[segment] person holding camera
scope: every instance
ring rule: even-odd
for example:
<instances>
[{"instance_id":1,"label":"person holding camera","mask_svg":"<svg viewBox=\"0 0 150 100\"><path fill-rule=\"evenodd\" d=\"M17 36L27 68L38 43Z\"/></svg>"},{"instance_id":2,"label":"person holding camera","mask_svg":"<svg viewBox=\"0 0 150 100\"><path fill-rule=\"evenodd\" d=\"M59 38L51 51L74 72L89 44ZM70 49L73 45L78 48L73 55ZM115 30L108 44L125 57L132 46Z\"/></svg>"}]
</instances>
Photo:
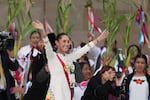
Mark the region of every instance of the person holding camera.
<instances>
[{"instance_id":1,"label":"person holding camera","mask_svg":"<svg viewBox=\"0 0 150 100\"><path fill-rule=\"evenodd\" d=\"M114 68L110 66L104 65L101 70L102 71L99 71L96 75L92 77L88 84L87 88L84 94L81 99L82 100L109 100L109 98L108 98L110 94L111 94L115 96L119 96L120 90L120 79L118 78L116 78L115 74L115 70ZM112 84L114 81L116 85L115 89L112 85ZM110 100L112 100L111 98Z\"/></svg>"},{"instance_id":2,"label":"person holding camera","mask_svg":"<svg viewBox=\"0 0 150 100\"><path fill-rule=\"evenodd\" d=\"M14 50L13 52L14 46L14 40L12 39L8 39L8 37L9 35L11 33L7 32L3 32L5 31L1 32L0 33L0 40L1 38L0 42L1 40L0 45L1 43L0 48L0 100L16 100L16 98L13 92L17 91L17 88L13 88L15 87L15 82L13 77L10 72L11 69L11 71L15 71L17 70L19 66L18 61L15 59L14 54ZM6 33L9 33L9 34L8 34Z\"/></svg>"}]
</instances>

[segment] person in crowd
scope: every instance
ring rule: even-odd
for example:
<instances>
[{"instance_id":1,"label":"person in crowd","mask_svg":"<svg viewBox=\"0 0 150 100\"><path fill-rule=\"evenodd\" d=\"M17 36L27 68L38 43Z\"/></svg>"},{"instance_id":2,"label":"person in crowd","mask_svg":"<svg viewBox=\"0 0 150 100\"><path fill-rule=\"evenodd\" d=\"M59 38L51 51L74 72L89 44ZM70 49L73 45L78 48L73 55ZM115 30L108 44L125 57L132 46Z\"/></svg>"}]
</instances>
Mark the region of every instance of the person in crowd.
<instances>
[{"instance_id":1,"label":"person in crowd","mask_svg":"<svg viewBox=\"0 0 150 100\"><path fill-rule=\"evenodd\" d=\"M140 50L139 46L135 45L130 45L127 50L127 58L130 54L132 57L131 56L130 61L128 67L128 71L127 69L128 73L129 74L133 73L134 69L134 65L135 59L136 56L141 54L141 48Z\"/></svg>"},{"instance_id":2,"label":"person in crowd","mask_svg":"<svg viewBox=\"0 0 150 100\"><path fill-rule=\"evenodd\" d=\"M110 94L115 95L113 96L118 96L120 92L120 85L119 83L120 79L116 78L115 73L115 69L113 67L105 65L105 66L102 67L101 71L100 71L94 76L93 76L89 82L85 92L81 99L82 100L109 100L108 98ZM116 87L114 88L112 85L112 84L114 81L114 79L116 83Z\"/></svg>"},{"instance_id":3,"label":"person in crowd","mask_svg":"<svg viewBox=\"0 0 150 100\"><path fill-rule=\"evenodd\" d=\"M75 88L74 89L74 93L73 100L81 100L82 95L83 97L84 92L86 89L87 85L89 81L92 76L91 67L90 69L90 64L88 62L84 61L85 62L80 62L82 72L84 79L82 82L76 84Z\"/></svg>"},{"instance_id":4,"label":"person in crowd","mask_svg":"<svg viewBox=\"0 0 150 100\"><path fill-rule=\"evenodd\" d=\"M30 87L29 89L25 95L23 99L26 100L45 100L46 96L50 81L50 76L47 64L47 60L44 48L44 45L42 41L41 40L38 44L38 45L37 49L41 52L36 55L38 56L32 57L32 61L29 69L28 76L28 81L29 79L32 83L31 89Z\"/></svg>"},{"instance_id":5,"label":"person in crowd","mask_svg":"<svg viewBox=\"0 0 150 100\"><path fill-rule=\"evenodd\" d=\"M47 61L44 49L44 47L40 32L38 31L33 31L30 35L30 45L27 45L21 48L18 52L18 60L22 70L21 71L23 72L20 72L21 79L22 79L19 85L21 88L23 85L24 90L23 95L23 99L26 100L32 100L34 99L43 100L45 99L48 87L47 83L48 84L49 84L50 78L47 66ZM42 73L42 74L40 74L40 78L43 73L47 77L43 77L42 81L37 77L41 71Z\"/></svg>"},{"instance_id":6,"label":"person in crowd","mask_svg":"<svg viewBox=\"0 0 150 100\"><path fill-rule=\"evenodd\" d=\"M26 86L27 84L27 83L31 85L31 81L29 80L28 79L28 74L30 67L31 61L32 63L32 58L37 56L40 51L36 49L38 45L38 44L41 40L41 36L39 32L38 31L34 31L30 34L29 39L30 37L30 45L23 46L18 52L18 59L17 59L22 70L21 71L23 72L20 72L21 78L22 79L19 85L22 86ZM28 89L28 87L25 88Z\"/></svg>"},{"instance_id":7,"label":"person in crowd","mask_svg":"<svg viewBox=\"0 0 150 100\"><path fill-rule=\"evenodd\" d=\"M94 67L95 69L95 73L96 73L100 70L103 65L102 57L103 59L104 57L104 56L107 50L107 39L105 39L104 44L102 47L98 47L96 46L92 48L89 52L94 58L95 59L95 63ZM121 49L117 47L117 41L116 39L112 45L111 54L110 53L111 57L108 57L113 59L116 55L118 56L115 62L115 63L114 67L117 73L120 73L123 65L123 62L124 56ZM88 37L89 41L93 40L93 39L92 35L88 35Z\"/></svg>"},{"instance_id":8,"label":"person in crowd","mask_svg":"<svg viewBox=\"0 0 150 100\"><path fill-rule=\"evenodd\" d=\"M90 68L93 74L93 72L94 68L93 70L94 61L88 57L87 53L83 55L78 59L76 60L78 61L74 62L75 68L75 79L77 83L79 83L83 81L84 79L81 68L81 64L80 63L84 62L88 62L90 64ZM79 47L78 48L78 49L81 48L87 44L85 42L81 42Z\"/></svg>"},{"instance_id":9,"label":"person in crowd","mask_svg":"<svg viewBox=\"0 0 150 100\"><path fill-rule=\"evenodd\" d=\"M148 100L150 88L150 78L146 71L147 66L148 67L147 63L147 59L145 55L141 54L139 56L138 54L135 58L134 66L135 68L134 72L132 74L128 75L124 82L123 83L124 88L125 86L124 90L125 88L124 92L126 96L125 100Z\"/></svg>"},{"instance_id":10,"label":"person in crowd","mask_svg":"<svg viewBox=\"0 0 150 100\"><path fill-rule=\"evenodd\" d=\"M5 37L6 41L3 41L4 38L0 38L1 39L0 42L1 40L0 47L0 100L16 100L15 94L13 93L19 92L18 90L20 89L17 87L15 87L15 82L13 77L10 72L10 70L12 71L16 71L19 67L19 66L18 62L14 56L14 39L10 39L6 38Z\"/></svg>"},{"instance_id":11,"label":"person in crowd","mask_svg":"<svg viewBox=\"0 0 150 100\"><path fill-rule=\"evenodd\" d=\"M74 61L80 58L83 54L87 53L90 49L91 48L102 40L106 38L108 35L108 31L104 30L100 36L99 36L94 40L75 52L68 54L66 54L69 48L70 40L68 36L64 33L58 34L55 42L57 47L57 51L55 53L52 49L52 47L48 40L48 39L43 27L43 24L38 21L35 21L32 23L34 27L39 28L37 29L41 30L46 51L46 53L48 61L48 66L51 73L51 80L50 85L47 96L47 100L53 99L58 100L71 100L72 98L72 94L70 90L72 88L74 88L75 83L74 72L74 68L73 61Z\"/></svg>"}]
</instances>

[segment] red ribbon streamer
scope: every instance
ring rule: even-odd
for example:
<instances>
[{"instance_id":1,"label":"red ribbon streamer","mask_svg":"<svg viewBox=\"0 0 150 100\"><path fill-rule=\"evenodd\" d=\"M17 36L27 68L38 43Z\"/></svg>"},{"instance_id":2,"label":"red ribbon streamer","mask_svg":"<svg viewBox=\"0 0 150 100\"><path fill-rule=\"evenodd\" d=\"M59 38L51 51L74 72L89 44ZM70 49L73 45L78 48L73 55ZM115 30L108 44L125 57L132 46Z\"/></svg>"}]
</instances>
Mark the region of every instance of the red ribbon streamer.
<instances>
[{"instance_id":1,"label":"red ribbon streamer","mask_svg":"<svg viewBox=\"0 0 150 100\"><path fill-rule=\"evenodd\" d=\"M69 76L66 70L65 69L65 65L61 58L57 55L58 60L59 60L62 65L66 78L69 86L69 90L70 88L70 85ZM72 100L72 94L70 89L71 97L71 100Z\"/></svg>"}]
</instances>

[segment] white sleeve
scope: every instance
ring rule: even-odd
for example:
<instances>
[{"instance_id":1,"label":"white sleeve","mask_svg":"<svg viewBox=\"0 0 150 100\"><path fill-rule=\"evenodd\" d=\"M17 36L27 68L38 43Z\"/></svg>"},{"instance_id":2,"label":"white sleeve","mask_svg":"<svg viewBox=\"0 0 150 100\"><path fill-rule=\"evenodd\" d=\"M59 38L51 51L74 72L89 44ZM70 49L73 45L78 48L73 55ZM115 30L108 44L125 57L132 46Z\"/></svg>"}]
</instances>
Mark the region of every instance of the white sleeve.
<instances>
[{"instance_id":1,"label":"white sleeve","mask_svg":"<svg viewBox=\"0 0 150 100\"><path fill-rule=\"evenodd\" d=\"M46 38L43 38L44 43L46 52L47 59L48 58L54 55L55 54L53 50L52 46L49 41L48 37L44 37Z\"/></svg>"},{"instance_id":2,"label":"white sleeve","mask_svg":"<svg viewBox=\"0 0 150 100\"><path fill-rule=\"evenodd\" d=\"M17 60L20 66L24 69L27 63L27 58L25 54L24 55L24 50L22 49L20 49L17 56Z\"/></svg>"},{"instance_id":3,"label":"white sleeve","mask_svg":"<svg viewBox=\"0 0 150 100\"><path fill-rule=\"evenodd\" d=\"M91 42L87 44L83 47L74 52L72 52L72 53L67 55L68 58L74 61L78 59L85 54L92 48L96 45L92 42Z\"/></svg>"}]
</instances>

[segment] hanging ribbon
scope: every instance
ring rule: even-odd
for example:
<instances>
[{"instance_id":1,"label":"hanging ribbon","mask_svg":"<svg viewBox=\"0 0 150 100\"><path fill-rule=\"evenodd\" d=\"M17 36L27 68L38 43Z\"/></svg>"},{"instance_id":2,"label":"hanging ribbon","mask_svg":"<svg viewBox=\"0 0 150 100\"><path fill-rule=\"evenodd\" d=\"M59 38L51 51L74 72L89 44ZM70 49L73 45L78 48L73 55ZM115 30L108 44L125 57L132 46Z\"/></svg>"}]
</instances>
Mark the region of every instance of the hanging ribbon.
<instances>
[{"instance_id":1,"label":"hanging ribbon","mask_svg":"<svg viewBox=\"0 0 150 100\"><path fill-rule=\"evenodd\" d=\"M88 18L89 22L93 25L95 30L96 30L100 35L102 31L101 30L97 25L96 23L92 21L90 17L88 15Z\"/></svg>"},{"instance_id":2,"label":"hanging ribbon","mask_svg":"<svg viewBox=\"0 0 150 100\"><path fill-rule=\"evenodd\" d=\"M142 44L149 44L149 40L148 31L145 21L146 21L146 15L143 9L141 8L143 7L140 7L137 12L136 19L137 24L140 25L140 24L142 20L141 32L140 30L139 42L137 42L141 45Z\"/></svg>"},{"instance_id":3,"label":"hanging ribbon","mask_svg":"<svg viewBox=\"0 0 150 100\"><path fill-rule=\"evenodd\" d=\"M87 7L88 11L88 15L92 22L93 22L94 22L94 19L93 10L91 6ZM88 21L88 29L90 32L92 36L94 36L93 31L94 31L94 27L93 23L92 25L90 21Z\"/></svg>"},{"instance_id":4,"label":"hanging ribbon","mask_svg":"<svg viewBox=\"0 0 150 100\"><path fill-rule=\"evenodd\" d=\"M104 21L98 17L98 16L93 13L94 17L94 19L100 22L100 24L104 24Z\"/></svg>"},{"instance_id":5,"label":"hanging ribbon","mask_svg":"<svg viewBox=\"0 0 150 100\"><path fill-rule=\"evenodd\" d=\"M89 29L90 33L94 33L93 32L94 28L99 34L102 32L101 30L94 21L94 19L95 17L91 6L89 6L88 9L88 18L87 16L88 20ZM97 18L97 17L96 16L96 18ZM92 34L92 35L93 35L94 34Z\"/></svg>"},{"instance_id":6,"label":"hanging ribbon","mask_svg":"<svg viewBox=\"0 0 150 100\"><path fill-rule=\"evenodd\" d=\"M142 44L144 40L144 39L142 31L140 31L140 36L139 37L138 44Z\"/></svg>"}]
</instances>

